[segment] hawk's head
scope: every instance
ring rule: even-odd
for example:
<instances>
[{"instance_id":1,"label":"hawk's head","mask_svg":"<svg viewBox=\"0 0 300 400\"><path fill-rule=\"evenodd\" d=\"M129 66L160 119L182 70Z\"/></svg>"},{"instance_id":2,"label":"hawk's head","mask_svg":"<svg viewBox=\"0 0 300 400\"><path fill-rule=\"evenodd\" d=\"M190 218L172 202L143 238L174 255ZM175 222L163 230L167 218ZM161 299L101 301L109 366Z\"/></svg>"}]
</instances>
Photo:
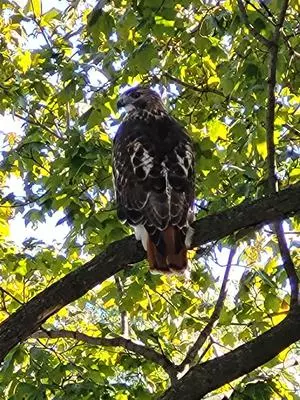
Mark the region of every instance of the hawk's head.
<instances>
[{"instance_id":1,"label":"hawk's head","mask_svg":"<svg viewBox=\"0 0 300 400\"><path fill-rule=\"evenodd\" d=\"M124 107L127 112L142 110L152 111L157 110L165 110L164 106L162 102L161 98L158 93L148 87L140 86L136 86L138 87L131 88L122 94L119 99L117 103L117 107L120 108Z\"/></svg>"}]
</instances>

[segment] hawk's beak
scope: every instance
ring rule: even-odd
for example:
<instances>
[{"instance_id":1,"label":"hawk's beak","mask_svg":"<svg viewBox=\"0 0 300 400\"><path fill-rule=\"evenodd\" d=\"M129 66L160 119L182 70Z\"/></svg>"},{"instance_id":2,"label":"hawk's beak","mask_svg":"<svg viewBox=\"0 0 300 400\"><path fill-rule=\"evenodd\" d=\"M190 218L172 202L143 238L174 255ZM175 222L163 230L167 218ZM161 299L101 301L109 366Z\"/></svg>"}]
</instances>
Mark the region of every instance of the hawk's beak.
<instances>
[{"instance_id":1,"label":"hawk's beak","mask_svg":"<svg viewBox=\"0 0 300 400\"><path fill-rule=\"evenodd\" d=\"M123 100L119 99L117 102L117 108L119 109L123 107L124 107L125 104L124 104Z\"/></svg>"},{"instance_id":2,"label":"hawk's beak","mask_svg":"<svg viewBox=\"0 0 300 400\"><path fill-rule=\"evenodd\" d=\"M122 94L117 102L117 107L118 109L123 108L125 109L125 112L129 112L135 109L134 105L132 104L131 99L127 96Z\"/></svg>"},{"instance_id":3,"label":"hawk's beak","mask_svg":"<svg viewBox=\"0 0 300 400\"><path fill-rule=\"evenodd\" d=\"M117 108L119 109L126 106L127 102L125 97L124 96L120 96L119 100L117 102Z\"/></svg>"}]
</instances>

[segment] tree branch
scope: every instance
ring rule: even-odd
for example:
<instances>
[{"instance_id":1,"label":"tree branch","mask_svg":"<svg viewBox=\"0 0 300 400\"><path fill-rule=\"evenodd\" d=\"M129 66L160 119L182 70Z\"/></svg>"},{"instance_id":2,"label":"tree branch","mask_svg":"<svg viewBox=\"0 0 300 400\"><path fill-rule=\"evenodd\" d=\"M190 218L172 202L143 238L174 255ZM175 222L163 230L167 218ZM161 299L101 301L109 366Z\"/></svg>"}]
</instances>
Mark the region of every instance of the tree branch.
<instances>
[{"instance_id":1,"label":"tree branch","mask_svg":"<svg viewBox=\"0 0 300 400\"><path fill-rule=\"evenodd\" d=\"M264 0L260 1L259 2L260 7L265 10L266 14L257 6L250 1L251 0L246 0L246 4L251 6L253 8L263 17L270 23L274 25L275 25L274 18L274 17L269 8L265 5Z\"/></svg>"},{"instance_id":2,"label":"tree branch","mask_svg":"<svg viewBox=\"0 0 300 400\"><path fill-rule=\"evenodd\" d=\"M284 0L281 8L279 17L273 33L272 44L269 48L269 58L268 85L268 94L266 116L266 135L268 155L267 159L268 163L268 177L269 189L271 193L275 193L277 189L276 165L275 154L274 131L275 109L276 99L275 95L276 77L278 55L280 34L285 18L286 13L288 6L288 0ZM282 261L288 277L291 289L291 307L298 303L299 291L299 280L284 234L281 221L275 222L273 228L277 238Z\"/></svg>"},{"instance_id":3,"label":"tree branch","mask_svg":"<svg viewBox=\"0 0 300 400\"><path fill-rule=\"evenodd\" d=\"M208 86L199 87L190 83L182 81L182 80L178 78L173 76L167 72L163 72L163 75L169 79L169 80L179 84L180 85L187 88L192 90L201 94L208 93L212 93L223 97L226 99L230 99L237 103L243 103L238 98L231 96L227 96L221 91L217 89L212 88Z\"/></svg>"},{"instance_id":4,"label":"tree branch","mask_svg":"<svg viewBox=\"0 0 300 400\"><path fill-rule=\"evenodd\" d=\"M300 185L294 185L289 188L272 195L269 195L256 201L247 203L245 202L240 205L206 217L194 222L193 227L195 231L193 236L192 245L196 247L212 241L218 240L240 230L256 226L261 224L266 225L277 220L281 220L295 213L299 212L300 208L299 196L300 194ZM288 209L292 212L287 212Z\"/></svg>"},{"instance_id":5,"label":"tree branch","mask_svg":"<svg viewBox=\"0 0 300 400\"><path fill-rule=\"evenodd\" d=\"M0 362L14 346L25 340L36 331L52 315L68 304L74 301L82 296L95 286L107 279L122 269L127 265L139 262L145 258L145 253L140 242L135 241L133 235L110 244L105 251L50 286L21 307L0 325ZM294 214L300 211L300 185L295 185L280 192L249 203L243 204L196 221L193 225L194 229L193 246L199 246L208 242L221 239L243 228L253 227L263 224L267 224Z\"/></svg>"},{"instance_id":6,"label":"tree branch","mask_svg":"<svg viewBox=\"0 0 300 400\"><path fill-rule=\"evenodd\" d=\"M282 225L280 221L274 223L274 227L276 234L278 242L278 246L280 251L282 261L289 280L291 291L291 299L290 303L291 307L293 307L298 304L299 300L299 279L287 244Z\"/></svg>"},{"instance_id":7,"label":"tree branch","mask_svg":"<svg viewBox=\"0 0 300 400\"><path fill-rule=\"evenodd\" d=\"M120 308L121 326L121 332L123 336L128 337L129 337L129 325L128 316L126 310L123 309L122 311ZM122 281L120 277L121 276L115 276L115 281L118 293L119 301L122 296L123 292L123 288Z\"/></svg>"},{"instance_id":8,"label":"tree branch","mask_svg":"<svg viewBox=\"0 0 300 400\"><path fill-rule=\"evenodd\" d=\"M45 41L48 48L52 51L53 47L51 42L49 40L45 32L45 31L41 25L39 20L35 12L33 0L30 0L33 16L33 20L38 27L41 32L42 35Z\"/></svg>"},{"instance_id":9,"label":"tree branch","mask_svg":"<svg viewBox=\"0 0 300 400\"><path fill-rule=\"evenodd\" d=\"M215 323L218 319L223 306L226 295L226 287L229 276L230 268L231 270L232 261L236 251L236 247L233 247L230 251L227 264L224 275L222 284L219 295L213 312L207 324L201 332L198 337L193 346L191 347L182 363L177 367L181 371L188 365L192 363L195 359L198 353L211 333Z\"/></svg>"},{"instance_id":10,"label":"tree branch","mask_svg":"<svg viewBox=\"0 0 300 400\"><path fill-rule=\"evenodd\" d=\"M34 126L39 127L43 129L61 141L62 137L60 136L55 132L46 126L41 123L30 118L24 117L21 115L17 113L14 113L13 115L27 123Z\"/></svg>"},{"instance_id":11,"label":"tree branch","mask_svg":"<svg viewBox=\"0 0 300 400\"><path fill-rule=\"evenodd\" d=\"M286 348L295 342L300 339L300 307L296 306L283 321L263 334L230 352L224 355L194 367L173 386L160 397L160 400L199 400L205 395L229 382L250 372L269 361Z\"/></svg>"},{"instance_id":12,"label":"tree branch","mask_svg":"<svg viewBox=\"0 0 300 400\"><path fill-rule=\"evenodd\" d=\"M0 287L0 291L4 294L5 294L10 297L16 302L21 305L25 304L20 301L20 299L19 301L16 297L6 290L4 288Z\"/></svg>"},{"instance_id":13,"label":"tree branch","mask_svg":"<svg viewBox=\"0 0 300 400\"><path fill-rule=\"evenodd\" d=\"M267 47L270 47L272 44L272 42L259 33L250 22L249 19L247 12L244 5L243 0L238 0L238 4L242 17L243 20L245 24L254 37L261 43Z\"/></svg>"},{"instance_id":14,"label":"tree branch","mask_svg":"<svg viewBox=\"0 0 300 400\"><path fill-rule=\"evenodd\" d=\"M34 333L31 337L36 339L37 338L49 338L51 339L68 338L72 339L93 345L97 346L112 347L122 347L129 351L133 352L159 365L167 372L170 377L176 375L176 370L174 366L170 360L164 355L159 353L151 348L134 342L121 336L113 338L108 338L96 337L90 336L80 332L61 329L62 330L41 330Z\"/></svg>"},{"instance_id":15,"label":"tree branch","mask_svg":"<svg viewBox=\"0 0 300 400\"><path fill-rule=\"evenodd\" d=\"M293 133L299 137L300 137L300 131L294 127L286 123L282 125L282 126Z\"/></svg>"},{"instance_id":16,"label":"tree branch","mask_svg":"<svg viewBox=\"0 0 300 400\"><path fill-rule=\"evenodd\" d=\"M283 25L286 12L288 5L288 0L284 0L283 3L278 22L275 27L273 36L271 44L269 47L270 58L269 59L268 84L268 97L267 101L266 122L267 149L268 151L268 164L269 186L271 192L276 192L276 184L275 161L274 127L276 98L275 95L276 76L278 53L279 46L278 44L280 36L280 31Z\"/></svg>"}]
</instances>

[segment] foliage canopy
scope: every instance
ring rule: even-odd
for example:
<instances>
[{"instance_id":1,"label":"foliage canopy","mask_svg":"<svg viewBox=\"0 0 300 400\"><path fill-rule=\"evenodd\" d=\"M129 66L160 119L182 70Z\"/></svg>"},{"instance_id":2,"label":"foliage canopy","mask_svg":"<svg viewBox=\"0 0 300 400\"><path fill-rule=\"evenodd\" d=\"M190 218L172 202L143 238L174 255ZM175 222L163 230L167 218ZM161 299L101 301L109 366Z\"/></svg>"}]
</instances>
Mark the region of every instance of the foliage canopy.
<instances>
[{"instance_id":1,"label":"foliage canopy","mask_svg":"<svg viewBox=\"0 0 300 400\"><path fill-rule=\"evenodd\" d=\"M64 1L51 8L47 0L30 0L26 3L5 0L0 3L0 110L4 123L8 114L23 122L22 132L2 131L1 141L0 203L0 321L4 321L33 298L55 282L73 272L113 242L127 237L132 231L118 221L115 213L111 174L111 142L120 117L116 112L117 95L127 86L142 83L151 85L162 94L171 112L189 131L196 147L196 206L198 219L259 198L275 192L274 177L280 191L297 185L300 175L299 148L300 126L299 109L300 45L299 5L297 0L245 1L156 0ZM300 230L299 216L292 216L283 226L289 234L282 235L282 225L251 228L210 243L198 251L191 251L191 277L186 281L184 277L151 275L145 260L122 269L90 291L53 315L49 312L36 332L9 351L0 369L0 390L5 399L87 399L146 400L161 397L191 366L213 359L262 334L285 318L298 290L295 269L300 266L298 235ZM300 399L300 371L295 361L300 347L295 344L230 385L230 379L210 392L208 397L237 399ZM9 240L9 221L20 213L26 225L46 229L50 219L59 217L53 236L63 227L69 231L63 243L49 246L37 237L25 238L21 247ZM13 187L14 182L22 183L21 196ZM290 296L290 282L296 288Z\"/></svg>"}]
</instances>

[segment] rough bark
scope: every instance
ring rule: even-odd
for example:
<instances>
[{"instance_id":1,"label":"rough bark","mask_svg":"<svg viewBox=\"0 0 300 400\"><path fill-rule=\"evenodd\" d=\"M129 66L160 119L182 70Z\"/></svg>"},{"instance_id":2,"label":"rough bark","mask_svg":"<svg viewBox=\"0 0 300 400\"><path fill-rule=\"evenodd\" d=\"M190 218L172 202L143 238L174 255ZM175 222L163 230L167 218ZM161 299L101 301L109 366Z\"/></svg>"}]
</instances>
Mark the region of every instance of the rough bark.
<instances>
[{"instance_id":1,"label":"rough bark","mask_svg":"<svg viewBox=\"0 0 300 400\"><path fill-rule=\"evenodd\" d=\"M49 317L57 312L63 307L82 296L95 286L116 273L127 265L142 261L145 257L145 253L140 243L131 236L110 244L104 252L58 281L33 298L19 309L0 325L0 362L14 346L25 340L36 331ZM206 217L195 222L194 226L195 230L193 241L194 246L201 245L211 241L218 240L239 230L273 222L294 214L300 211L300 186L296 185L279 193L245 204L240 205L216 214Z\"/></svg>"},{"instance_id":2,"label":"rough bark","mask_svg":"<svg viewBox=\"0 0 300 400\"><path fill-rule=\"evenodd\" d=\"M199 220L194 223L195 232L193 238L193 245L198 246L227 236L238 230L245 229L262 224L267 224L287 217L299 211L300 207L300 186L296 185L282 191L276 195L271 195L249 203L244 202L240 205L221 212L216 214L211 215Z\"/></svg>"},{"instance_id":3,"label":"rough bark","mask_svg":"<svg viewBox=\"0 0 300 400\"><path fill-rule=\"evenodd\" d=\"M181 379L168 390L159 400L199 400L205 395L231 381L246 374L274 358L279 353L293 343L300 339L300 307L296 306L290 314L279 324L253 340L220 357L214 359L194 367Z\"/></svg>"}]
</instances>

